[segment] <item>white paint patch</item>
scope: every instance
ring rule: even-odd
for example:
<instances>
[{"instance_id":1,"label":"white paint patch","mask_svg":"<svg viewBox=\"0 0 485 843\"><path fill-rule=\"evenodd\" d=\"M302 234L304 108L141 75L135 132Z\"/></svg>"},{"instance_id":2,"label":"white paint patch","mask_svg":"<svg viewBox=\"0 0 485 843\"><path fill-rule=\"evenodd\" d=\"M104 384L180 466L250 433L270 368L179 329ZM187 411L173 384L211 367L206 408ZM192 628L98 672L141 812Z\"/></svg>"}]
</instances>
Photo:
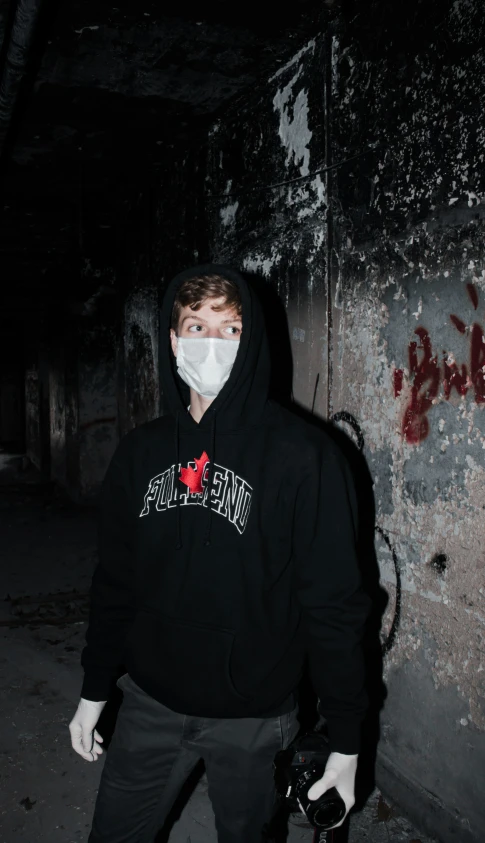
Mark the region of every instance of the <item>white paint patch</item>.
<instances>
[{"instance_id":1,"label":"white paint patch","mask_svg":"<svg viewBox=\"0 0 485 843\"><path fill-rule=\"evenodd\" d=\"M220 208L220 216L222 224L226 227L234 225L236 213L238 209L239 205L239 201L237 200L232 204L228 205L224 208Z\"/></svg>"},{"instance_id":2,"label":"white paint patch","mask_svg":"<svg viewBox=\"0 0 485 843\"><path fill-rule=\"evenodd\" d=\"M319 174L310 182L308 182L304 185L292 185L288 187L287 202L288 206L304 205L297 210L297 219L300 221L305 218L313 216L318 213L319 209L326 204L325 185L321 179ZM313 190L313 202L311 199Z\"/></svg>"},{"instance_id":3,"label":"white paint patch","mask_svg":"<svg viewBox=\"0 0 485 843\"><path fill-rule=\"evenodd\" d=\"M466 191L466 192L468 196L468 207L472 207L476 204L477 205L481 203L481 199L475 192L471 191Z\"/></svg>"},{"instance_id":4,"label":"white paint patch","mask_svg":"<svg viewBox=\"0 0 485 843\"><path fill-rule=\"evenodd\" d=\"M269 277L274 266L278 264L281 259L281 255L273 249L272 251L271 257L266 258L261 255L257 255L247 256L243 261L243 267L246 271L263 274L265 277Z\"/></svg>"},{"instance_id":5,"label":"white paint patch","mask_svg":"<svg viewBox=\"0 0 485 843\"><path fill-rule=\"evenodd\" d=\"M466 455L466 461L468 466L471 470L476 472L480 472L483 470L481 466L477 463L476 462L471 455Z\"/></svg>"},{"instance_id":6,"label":"white paint patch","mask_svg":"<svg viewBox=\"0 0 485 843\"><path fill-rule=\"evenodd\" d=\"M320 175L317 175L312 183L313 187L317 190L317 201L319 205L325 203L325 198L326 192L324 183L321 179Z\"/></svg>"},{"instance_id":7,"label":"white paint patch","mask_svg":"<svg viewBox=\"0 0 485 843\"><path fill-rule=\"evenodd\" d=\"M420 317L422 313L423 307L423 301L421 297L420 296L418 303L418 308L416 312L412 312L417 321Z\"/></svg>"},{"instance_id":8,"label":"white paint patch","mask_svg":"<svg viewBox=\"0 0 485 843\"><path fill-rule=\"evenodd\" d=\"M305 342L305 337L306 333L304 329L298 327L294 327L293 330L292 335L294 340L301 342Z\"/></svg>"},{"instance_id":9,"label":"white paint patch","mask_svg":"<svg viewBox=\"0 0 485 843\"><path fill-rule=\"evenodd\" d=\"M310 51L313 52L315 47L315 40L312 40L306 45L288 61L285 65L278 69L274 75L270 77L269 82L271 82L283 74L287 70L299 62L303 55Z\"/></svg>"},{"instance_id":10,"label":"white paint patch","mask_svg":"<svg viewBox=\"0 0 485 843\"><path fill-rule=\"evenodd\" d=\"M438 603L442 602L442 597L429 590L424 591L420 592L420 596L424 598L433 602L438 602Z\"/></svg>"},{"instance_id":11,"label":"white paint patch","mask_svg":"<svg viewBox=\"0 0 485 843\"><path fill-rule=\"evenodd\" d=\"M305 176L309 174L309 168L310 152L308 147L313 134L308 126L308 99L307 92L302 88L294 99L292 109L290 105L293 95L293 87L301 74L301 67L283 90L278 90L273 100L274 109L280 114L279 133L282 144L287 148L287 155L286 166L293 159L299 167L301 175Z\"/></svg>"},{"instance_id":12,"label":"white paint patch","mask_svg":"<svg viewBox=\"0 0 485 843\"><path fill-rule=\"evenodd\" d=\"M101 29L99 25L92 25L90 26L85 26L78 30L74 30L75 33L80 35L86 30L91 30L93 31Z\"/></svg>"}]
</instances>

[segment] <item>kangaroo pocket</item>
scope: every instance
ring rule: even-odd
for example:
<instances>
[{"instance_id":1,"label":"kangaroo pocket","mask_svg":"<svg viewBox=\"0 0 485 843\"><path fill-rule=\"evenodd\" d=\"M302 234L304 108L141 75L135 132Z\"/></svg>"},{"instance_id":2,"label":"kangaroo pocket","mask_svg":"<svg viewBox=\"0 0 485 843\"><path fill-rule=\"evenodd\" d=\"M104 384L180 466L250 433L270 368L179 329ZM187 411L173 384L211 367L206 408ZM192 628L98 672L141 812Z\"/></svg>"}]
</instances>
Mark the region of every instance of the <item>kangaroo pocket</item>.
<instances>
[{"instance_id":1,"label":"kangaroo pocket","mask_svg":"<svg viewBox=\"0 0 485 843\"><path fill-rule=\"evenodd\" d=\"M127 642L126 666L135 681L146 691L175 711L203 716L220 716L219 712L233 707L247 699L235 688L231 673L231 655L235 637L232 631L196 622L178 619L148 611L141 611L137 615Z\"/></svg>"}]
</instances>

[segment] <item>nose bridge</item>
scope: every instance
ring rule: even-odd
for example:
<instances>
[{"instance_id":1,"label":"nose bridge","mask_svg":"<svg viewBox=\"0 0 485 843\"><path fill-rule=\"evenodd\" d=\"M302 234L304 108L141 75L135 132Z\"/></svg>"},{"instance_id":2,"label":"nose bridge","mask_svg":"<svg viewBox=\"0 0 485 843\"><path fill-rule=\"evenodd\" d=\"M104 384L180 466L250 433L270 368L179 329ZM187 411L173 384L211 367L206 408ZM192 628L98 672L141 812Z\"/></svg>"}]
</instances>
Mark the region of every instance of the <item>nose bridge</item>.
<instances>
[{"instance_id":1,"label":"nose bridge","mask_svg":"<svg viewBox=\"0 0 485 843\"><path fill-rule=\"evenodd\" d=\"M207 333L208 338L220 338L220 335L219 328L215 326L210 327L209 325Z\"/></svg>"},{"instance_id":2,"label":"nose bridge","mask_svg":"<svg viewBox=\"0 0 485 843\"><path fill-rule=\"evenodd\" d=\"M207 342L206 356L206 360L210 361L214 361L216 358L216 347L217 343L214 343L212 340L219 338L217 333L211 334L207 337L211 342Z\"/></svg>"}]
</instances>

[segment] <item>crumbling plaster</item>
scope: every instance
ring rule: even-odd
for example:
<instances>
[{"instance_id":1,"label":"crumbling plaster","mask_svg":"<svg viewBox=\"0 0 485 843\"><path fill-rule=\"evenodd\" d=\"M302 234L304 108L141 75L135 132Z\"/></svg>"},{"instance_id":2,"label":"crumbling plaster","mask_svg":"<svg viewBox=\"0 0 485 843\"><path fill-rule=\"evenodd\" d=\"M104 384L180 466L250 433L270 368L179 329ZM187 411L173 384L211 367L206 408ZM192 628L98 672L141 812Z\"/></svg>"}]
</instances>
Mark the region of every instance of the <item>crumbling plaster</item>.
<instances>
[{"instance_id":1,"label":"crumbling plaster","mask_svg":"<svg viewBox=\"0 0 485 843\"><path fill-rule=\"evenodd\" d=\"M456 0L425 51L394 52L392 43L382 46L381 57L366 61L350 28L335 25L331 56L331 112L324 113L325 36L313 41L248 100L239 102L211 132L207 186L213 253L274 284L285 304L294 360L294 397L321 417L331 411L350 414L341 426L362 444L374 483L377 522L376 547L383 586L390 596L383 624L384 639L401 604L397 634L384 659L389 695L382 716L381 758L407 785L417 806L439 794L443 840L477 840L485 822L479 797L485 763L485 557L484 481L485 405L484 119L481 105L485 95L484 23L475 0ZM323 171L330 131L332 162L340 162L333 183ZM454 764L439 757L448 745ZM329 222L334 243L329 255Z\"/></svg>"},{"instance_id":2,"label":"crumbling plaster","mask_svg":"<svg viewBox=\"0 0 485 843\"><path fill-rule=\"evenodd\" d=\"M485 93L484 50L469 44L465 22L474 4L456 2L446 23L451 36L463 49L447 58L438 37L428 52L401 62L398 84L391 54L377 62L361 62L355 45L344 38L334 49L335 135L344 158L360 143L379 144L373 157L338 173L340 257L335 301L334 404L355 414L364 433L366 453L373 469L378 520L390 537L402 569L403 610L400 633L386 663L387 674L422 651L436 690L453 685L464 703L457 727L485 729L484 647L485 617L484 418L482 329L473 331L473 324L485 326L484 199L484 122L480 104ZM358 224L357 217L366 190L365 225ZM362 90L372 92L366 99L366 114L362 110Z\"/></svg>"},{"instance_id":3,"label":"crumbling plaster","mask_svg":"<svg viewBox=\"0 0 485 843\"><path fill-rule=\"evenodd\" d=\"M312 81L323 78L322 46L313 40L306 45L269 80L269 86L259 91L257 103L240 100L224 116L223 126L216 121L209 134L209 156L208 183L211 249L218 260L236 263L248 273L263 278L275 286L287 310L289 332L293 340L294 398L303 404L312 404L318 375L317 407L324 408L326 394L326 370L324 365L327 353L325 272L326 254L325 249L326 191L324 178L319 174L307 180L292 182L291 176L308 175L310 170L322 168L324 129L320 104L322 89ZM244 117L244 133L240 131L241 112L253 107L259 114L257 122ZM285 182L272 189L267 189L270 184Z\"/></svg>"}]
</instances>

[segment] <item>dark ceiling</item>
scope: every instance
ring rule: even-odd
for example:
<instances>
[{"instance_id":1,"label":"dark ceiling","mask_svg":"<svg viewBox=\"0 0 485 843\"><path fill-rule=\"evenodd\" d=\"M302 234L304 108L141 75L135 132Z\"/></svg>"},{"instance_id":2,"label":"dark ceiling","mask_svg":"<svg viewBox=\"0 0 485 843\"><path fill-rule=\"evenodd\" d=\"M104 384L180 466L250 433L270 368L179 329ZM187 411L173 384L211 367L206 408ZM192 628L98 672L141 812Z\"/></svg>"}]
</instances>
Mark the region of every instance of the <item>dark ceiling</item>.
<instances>
[{"instance_id":1,"label":"dark ceiling","mask_svg":"<svg viewBox=\"0 0 485 843\"><path fill-rule=\"evenodd\" d=\"M23 4L22 27L33 27L27 65L22 71L12 115L5 116L0 103L0 139L4 128L0 169L0 212L1 334L15 333L20 313L36 312L42 292L42 282L52 263L60 264L78 236L78 203L89 209L90 226L109 227L121 183L136 185L147 168L162 162L167 139L185 135L215 115L231 98L280 66L316 28L319 4L311 0L293 0L292 4L231 3L220 0L196 4L181 0L172 6L151 0L123 0L118 7L105 0L0 0L0 40L4 40L0 67L0 99L11 40L11 25L16 9Z\"/></svg>"}]
</instances>

